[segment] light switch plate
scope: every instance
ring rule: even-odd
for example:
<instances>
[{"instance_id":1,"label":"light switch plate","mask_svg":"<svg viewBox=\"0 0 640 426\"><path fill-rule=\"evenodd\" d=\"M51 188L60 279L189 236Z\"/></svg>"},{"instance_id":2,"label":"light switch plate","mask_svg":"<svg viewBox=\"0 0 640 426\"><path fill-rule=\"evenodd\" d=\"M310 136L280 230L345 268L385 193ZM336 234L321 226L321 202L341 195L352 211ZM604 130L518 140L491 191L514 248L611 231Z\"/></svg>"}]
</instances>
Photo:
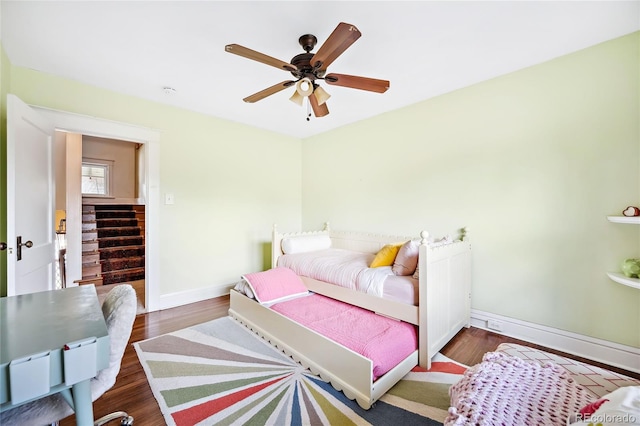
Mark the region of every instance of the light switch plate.
<instances>
[{"instance_id":1,"label":"light switch plate","mask_svg":"<svg viewBox=\"0 0 640 426\"><path fill-rule=\"evenodd\" d=\"M166 193L165 196L165 203L166 205L170 205L174 204L174 195L169 193Z\"/></svg>"}]
</instances>

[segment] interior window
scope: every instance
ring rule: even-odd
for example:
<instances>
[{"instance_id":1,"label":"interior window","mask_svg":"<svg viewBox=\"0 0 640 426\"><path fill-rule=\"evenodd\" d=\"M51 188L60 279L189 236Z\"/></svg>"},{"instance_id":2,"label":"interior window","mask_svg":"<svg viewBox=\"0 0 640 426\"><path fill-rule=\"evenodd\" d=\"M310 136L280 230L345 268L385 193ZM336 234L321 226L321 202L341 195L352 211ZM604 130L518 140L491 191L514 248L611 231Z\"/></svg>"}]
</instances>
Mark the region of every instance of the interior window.
<instances>
[{"instance_id":1,"label":"interior window","mask_svg":"<svg viewBox=\"0 0 640 426\"><path fill-rule=\"evenodd\" d=\"M111 165L109 162L93 162L83 161L82 166L82 195L101 196L110 196L110 188L109 181Z\"/></svg>"}]
</instances>

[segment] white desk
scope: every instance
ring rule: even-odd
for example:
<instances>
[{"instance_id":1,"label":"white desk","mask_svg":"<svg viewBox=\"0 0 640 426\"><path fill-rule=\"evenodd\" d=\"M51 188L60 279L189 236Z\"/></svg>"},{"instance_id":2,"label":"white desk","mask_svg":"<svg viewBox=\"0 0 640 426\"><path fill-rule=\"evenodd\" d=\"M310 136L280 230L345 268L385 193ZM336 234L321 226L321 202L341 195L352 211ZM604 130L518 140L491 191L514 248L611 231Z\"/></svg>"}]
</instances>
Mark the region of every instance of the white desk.
<instances>
[{"instance_id":1,"label":"white desk","mask_svg":"<svg viewBox=\"0 0 640 426\"><path fill-rule=\"evenodd\" d=\"M94 285L84 285L64 289L0 298L0 412L36 399L55 393L61 393L74 409L78 426L93 425L93 411L90 387L90 379L109 365L110 343L107 329Z\"/></svg>"}]
</instances>

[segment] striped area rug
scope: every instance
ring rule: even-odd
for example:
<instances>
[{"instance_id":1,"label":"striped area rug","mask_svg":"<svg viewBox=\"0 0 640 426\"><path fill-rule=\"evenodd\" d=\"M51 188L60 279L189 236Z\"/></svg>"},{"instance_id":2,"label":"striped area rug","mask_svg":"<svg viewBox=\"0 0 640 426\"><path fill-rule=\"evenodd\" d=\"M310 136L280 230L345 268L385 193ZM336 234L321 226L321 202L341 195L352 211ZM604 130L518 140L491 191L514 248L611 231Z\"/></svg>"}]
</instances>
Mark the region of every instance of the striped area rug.
<instances>
[{"instance_id":1,"label":"striped area rug","mask_svg":"<svg viewBox=\"0 0 640 426\"><path fill-rule=\"evenodd\" d=\"M442 425L449 406L448 387L461 378L466 368L438 354L429 371L416 367L368 410L361 409L356 402L352 401L234 320L226 317L134 344L137 353L153 392L168 425L184 426L203 425L373 425Z\"/></svg>"}]
</instances>

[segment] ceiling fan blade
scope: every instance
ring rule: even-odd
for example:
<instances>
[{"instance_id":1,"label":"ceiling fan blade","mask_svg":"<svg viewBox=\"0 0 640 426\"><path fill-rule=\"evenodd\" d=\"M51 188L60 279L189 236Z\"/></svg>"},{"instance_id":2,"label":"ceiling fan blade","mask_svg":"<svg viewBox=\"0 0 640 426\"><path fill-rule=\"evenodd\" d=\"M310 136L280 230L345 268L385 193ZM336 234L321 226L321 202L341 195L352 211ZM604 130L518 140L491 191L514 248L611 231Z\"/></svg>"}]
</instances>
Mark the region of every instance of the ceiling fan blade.
<instances>
[{"instance_id":1,"label":"ceiling fan blade","mask_svg":"<svg viewBox=\"0 0 640 426\"><path fill-rule=\"evenodd\" d=\"M334 30L328 38L318 50L312 58L310 62L311 66L315 68L324 70L340 55L361 36L360 32L354 25L341 22Z\"/></svg>"},{"instance_id":2,"label":"ceiling fan blade","mask_svg":"<svg viewBox=\"0 0 640 426\"><path fill-rule=\"evenodd\" d=\"M387 80L383 80L357 76L331 73L325 76L325 80L328 84L363 90L380 93L384 93L390 86L390 82Z\"/></svg>"},{"instance_id":3,"label":"ceiling fan blade","mask_svg":"<svg viewBox=\"0 0 640 426\"><path fill-rule=\"evenodd\" d=\"M326 102L322 103L324 104L319 105L315 93L312 93L308 98L315 116L319 118L328 115L329 113L328 107Z\"/></svg>"},{"instance_id":4,"label":"ceiling fan blade","mask_svg":"<svg viewBox=\"0 0 640 426\"><path fill-rule=\"evenodd\" d=\"M247 97L242 100L248 103L253 103L263 99L269 96L285 89L296 83L292 80L287 80L289 81L284 81L265 89Z\"/></svg>"},{"instance_id":5,"label":"ceiling fan blade","mask_svg":"<svg viewBox=\"0 0 640 426\"><path fill-rule=\"evenodd\" d=\"M225 51L231 53L253 60L287 71L295 71L298 69L293 65L291 64L272 57L253 50L237 44L230 44L225 46Z\"/></svg>"}]
</instances>

